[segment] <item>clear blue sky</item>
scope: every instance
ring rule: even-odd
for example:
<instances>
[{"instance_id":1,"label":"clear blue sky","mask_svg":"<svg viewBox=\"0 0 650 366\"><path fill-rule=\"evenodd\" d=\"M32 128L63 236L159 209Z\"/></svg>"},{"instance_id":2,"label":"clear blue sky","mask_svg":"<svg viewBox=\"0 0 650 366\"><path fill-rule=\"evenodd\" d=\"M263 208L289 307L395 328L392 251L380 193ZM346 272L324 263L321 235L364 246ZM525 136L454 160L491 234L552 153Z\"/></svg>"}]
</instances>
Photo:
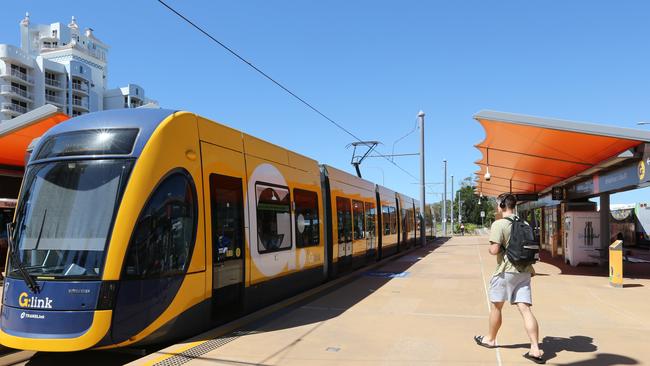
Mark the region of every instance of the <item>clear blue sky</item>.
<instances>
[{"instance_id":1,"label":"clear blue sky","mask_svg":"<svg viewBox=\"0 0 650 366\"><path fill-rule=\"evenodd\" d=\"M389 154L394 140L412 130L419 109L427 112L427 182L442 182L442 159L449 159L449 173L459 178L470 176L477 169L473 162L481 156L472 146L483 139L484 131L471 116L481 108L629 127L650 118L650 21L650 3L646 1L385 1L191 1L169 0L169 3L278 80L362 138L382 141L381 151ZM19 44L19 22L28 10L34 23L68 22L73 14L81 28L92 27L97 37L110 45L108 83L113 88L131 82L139 84L164 107L190 110L353 173L350 163L351 151L344 148L352 139L257 74L176 17L156 1L77 1L51 2L24 0L6 2L0 15L0 43ZM413 179L381 159L370 159L362 167L365 177L381 183L383 170L385 185L418 198L418 191ZM646 190L612 196L613 203L650 201ZM398 153L418 152L418 136L414 133L395 146ZM419 174L417 157L397 158L397 162L415 175ZM432 191L441 192L443 186L433 186Z\"/></svg>"}]
</instances>

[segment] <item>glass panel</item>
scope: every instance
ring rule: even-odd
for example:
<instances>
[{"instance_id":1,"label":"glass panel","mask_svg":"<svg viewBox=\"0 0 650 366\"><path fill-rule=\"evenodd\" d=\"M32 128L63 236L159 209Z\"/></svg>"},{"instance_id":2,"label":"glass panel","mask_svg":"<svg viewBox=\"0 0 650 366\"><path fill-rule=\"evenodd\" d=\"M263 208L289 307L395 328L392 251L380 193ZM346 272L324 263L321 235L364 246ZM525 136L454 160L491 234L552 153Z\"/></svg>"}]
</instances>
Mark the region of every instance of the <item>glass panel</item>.
<instances>
[{"instance_id":1,"label":"glass panel","mask_svg":"<svg viewBox=\"0 0 650 366\"><path fill-rule=\"evenodd\" d=\"M389 206L382 206L382 215L383 235L389 235L391 230L390 229L391 225L390 214Z\"/></svg>"},{"instance_id":2,"label":"glass panel","mask_svg":"<svg viewBox=\"0 0 650 366\"><path fill-rule=\"evenodd\" d=\"M63 276L99 276L103 262L105 250L114 216L125 184L134 162L130 160L94 160L92 161L69 161L35 165L29 168L25 181L25 186L16 220L16 234L20 259L31 275Z\"/></svg>"},{"instance_id":3,"label":"glass panel","mask_svg":"<svg viewBox=\"0 0 650 366\"><path fill-rule=\"evenodd\" d=\"M364 203L362 202L353 200L353 224L354 233L353 231L354 240L357 240L365 238L365 228L364 207Z\"/></svg>"},{"instance_id":4,"label":"glass panel","mask_svg":"<svg viewBox=\"0 0 650 366\"><path fill-rule=\"evenodd\" d=\"M126 258L125 272L126 278L139 278L156 277L183 273L186 269L194 242L194 236L196 228L196 192L188 174L179 172L168 176L158 187L151 196L138 218Z\"/></svg>"},{"instance_id":5,"label":"glass panel","mask_svg":"<svg viewBox=\"0 0 650 366\"><path fill-rule=\"evenodd\" d=\"M291 239L290 200L289 190L287 187L273 186L256 183L257 207L257 216L258 248L259 253L290 249L292 244Z\"/></svg>"},{"instance_id":6,"label":"glass panel","mask_svg":"<svg viewBox=\"0 0 650 366\"><path fill-rule=\"evenodd\" d=\"M397 232L397 227L398 219L397 215L396 208L392 206L389 206L390 218L390 233L392 234L396 234Z\"/></svg>"},{"instance_id":7,"label":"glass panel","mask_svg":"<svg viewBox=\"0 0 650 366\"><path fill-rule=\"evenodd\" d=\"M298 189L294 189L295 214L296 234L296 247L303 247L320 244L319 229L318 195L314 192Z\"/></svg>"},{"instance_id":8,"label":"glass panel","mask_svg":"<svg viewBox=\"0 0 650 366\"><path fill-rule=\"evenodd\" d=\"M338 232L338 243L344 243L352 241L352 228L351 205L350 200L346 198L336 197Z\"/></svg>"},{"instance_id":9,"label":"glass panel","mask_svg":"<svg viewBox=\"0 0 650 366\"><path fill-rule=\"evenodd\" d=\"M375 215L376 217L375 209L375 205L372 203L365 203L366 225L366 238L369 244L369 248L374 248L375 244L376 232Z\"/></svg>"},{"instance_id":10,"label":"glass panel","mask_svg":"<svg viewBox=\"0 0 650 366\"><path fill-rule=\"evenodd\" d=\"M38 152L35 160L57 157L77 155L108 155L112 154L121 155L127 155L131 153L136 138L138 133L138 129L106 129L102 130L93 130L79 131L61 134L49 137L44 143Z\"/></svg>"},{"instance_id":11,"label":"glass panel","mask_svg":"<svg viewBox=\"0 0 650 366\"><path fill-rule=\"evenodd\" d=\"M211 174L210 178L212 225L213 258L214 262L219 262L230 259L238 259L242 258L244 245L243 204L242 179L215 174Z\"/></svg>"}]
</instances>

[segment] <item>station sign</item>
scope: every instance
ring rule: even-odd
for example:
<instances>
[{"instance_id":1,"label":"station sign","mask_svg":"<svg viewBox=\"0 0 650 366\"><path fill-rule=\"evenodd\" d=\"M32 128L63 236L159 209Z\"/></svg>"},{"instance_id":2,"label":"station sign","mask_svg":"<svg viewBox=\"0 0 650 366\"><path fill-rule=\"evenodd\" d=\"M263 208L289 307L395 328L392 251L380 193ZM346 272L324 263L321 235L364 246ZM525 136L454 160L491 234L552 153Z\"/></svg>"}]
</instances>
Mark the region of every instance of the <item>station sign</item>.
<instances>
[{"instance_id":1,"label":"station sign","mask_svg":"<svg viewBox=\"0 0 650 366\"><path fill-rule=\"evenodd\" d=\"M483 218L487 215L486 214L485 211L480 211L480 217Z\"/></svg>"},{"instance_id":2,"label":"station sign","mask_svg":"<svg viewBox=\"0 0 650 366\"><path fill-rule=\"evenodd\" d=\"M531 201L537 201L538 199L538 195L536 194L516 194L516 199L518 202Z\"/></svg>"},{"instance_id":3,"label":"station sign","mask_svg":"<svg viewBox=\"0 0 650 366\"><path fill-rule=\"evenodd\" d=\"M641 174L642 169L640 167L640 162L635 162L604 173L595 175L588 179L569 186L566 190L566 199L575 199L593 196L606 192L612 192L634 188L638 187L641 183L649 181L648 173ZM643 162L644 166L647 163Z\"/></svg>"},{"instance_id":4,"label":"station sign","mask_svg":"<svg viewBox=\"0 0 650 366\"><path fill-rule=\"evenodd\" d=\"M642 160L638 162L637 167L637 172L639 179L640 183L645 183L650 182L650 152L646 148Z\"/></svg>"}]
</instances>

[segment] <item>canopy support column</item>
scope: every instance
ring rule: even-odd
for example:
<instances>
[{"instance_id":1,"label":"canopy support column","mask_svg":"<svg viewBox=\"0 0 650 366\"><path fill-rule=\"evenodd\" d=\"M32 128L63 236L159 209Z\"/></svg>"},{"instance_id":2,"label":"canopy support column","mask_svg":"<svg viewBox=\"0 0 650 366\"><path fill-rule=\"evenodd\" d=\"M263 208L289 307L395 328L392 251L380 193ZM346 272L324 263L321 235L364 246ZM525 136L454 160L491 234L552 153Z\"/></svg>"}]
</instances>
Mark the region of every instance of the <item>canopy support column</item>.
<instances>
[{"instance_id":1,"label":"canopy support column","mask_svg":"<svg viewBox=\"0 0 650 366\"><path fill-rule=\"evenodd\" d=\"M610 244L610 237L611 237L609 221L610 213L610 193L601 193L600 196L600 248L603 249L608 248Z\"/></svg>"}]
</instances>

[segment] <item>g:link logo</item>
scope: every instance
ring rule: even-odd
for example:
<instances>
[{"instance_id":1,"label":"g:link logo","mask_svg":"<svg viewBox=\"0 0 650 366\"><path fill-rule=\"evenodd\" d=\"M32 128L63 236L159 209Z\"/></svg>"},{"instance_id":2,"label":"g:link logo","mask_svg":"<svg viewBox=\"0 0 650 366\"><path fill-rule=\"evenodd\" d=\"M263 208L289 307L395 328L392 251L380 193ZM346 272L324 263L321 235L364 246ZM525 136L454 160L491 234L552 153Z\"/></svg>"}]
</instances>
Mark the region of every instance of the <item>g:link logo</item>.
<instances>
[{"instance_id":1,"label":"g:link logo","mask_svg":"<svg viewBox=\"0 0 650 366\"><path fill-rule=\"evenodd\" d=\"M20 307L32 308L51 309L52 307L52 299L49 299L49 297L41 298L34 296L30 297L26 292L22 292L19 296L18 302Z\"/></svg>"}]
</instances>

